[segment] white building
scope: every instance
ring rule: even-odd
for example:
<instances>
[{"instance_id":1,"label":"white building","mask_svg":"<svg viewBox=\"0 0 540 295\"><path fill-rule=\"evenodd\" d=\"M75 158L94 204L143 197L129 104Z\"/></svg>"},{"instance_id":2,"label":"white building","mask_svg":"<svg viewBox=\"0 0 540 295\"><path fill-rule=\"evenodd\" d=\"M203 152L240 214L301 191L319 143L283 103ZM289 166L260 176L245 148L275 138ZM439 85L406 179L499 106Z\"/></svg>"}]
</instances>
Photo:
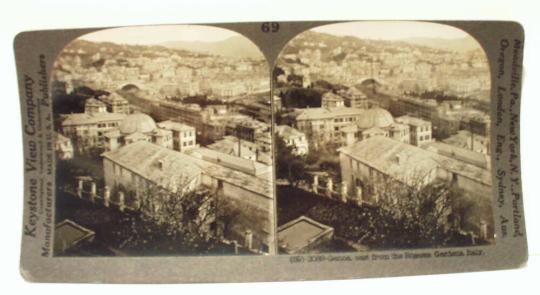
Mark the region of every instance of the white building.
<instances>
[{"instance_id":1,"label":"white building","mask_svg":"<svg viewBox=\"0 0 540 295\"><path fill-rule=\"evenodd\" d=\"M321 107L326 108L331 108L344 107L345 103L344 99L340 96L331 92L327 92L321 96Z\"/></svg>"},{"instance_id":2,"label":"white building","mask_svg":"<svg viewBox=\"0 0 540 295\"><path fill-rule=\"evenodd\" d=\"M271 182L271 167L252 161L239 158L203 148L196 148L184 153L179 152L145 141L140 141L122 147L117 150L104 153L103 160L105 183L111 191L122 190L126 195L133 196L134 200L125 201L127 209L133 207L144 197L145 189L152 185L156 185L177 192L186 192L203 186L213 193L219 206L223 206L232 212L238 212L226 227L217 216L216 224L210 227L222 228L224 238L239 241L241 245L252 250L272 254L276 253L274 238L275 231L273 189ZM111 202L117 202L117 196L111 195ZM160 202L151 199L150 202Z\"/></svg>"},{"instance_id":3,"label":"white building","mask_svg":"<svg viewBox=\"0 0 540 295\"><path fill-rule=\"evenodd\" d=\"M452 153L435 146L438 150L420 148L412 145L381 136L376 136L361 141L351 146L344 147L339 149L340 155L341 176L347 192L346 199L359 203L364 202L375 204L382 202L396 202L396 199L387 200L382 198L388 195L388 187L392 184L399 184L412 187L420 187L437 182L443 182L463 192L465 198L472 203L466 216L464 222L470 230L480 233L480 224L486 222L491 225L489 231L493 233L492 215L491 211L492 201L492 182L490 170L476 163L471 163L469 159L455 157Z\"/></svg>"},{"instance_id":4,"label":"white building","mask_svg":"<svg viewBox=\"0 0 540 295\"><path fill-rule=\"evenodd\" d=\"M293 153L297 155L306 155L309 151L309 146L306 135L298 130L292 127L285 125L276 126L276 132L285 142L287 146L293 147Z\"/></svg>"},{"instance_id":5,"label":"white building","mask_svg":"<svg viewBox=\"0 0 540 295\"><path fill-rule=\"evenodd\" d=\"M103 148L105 145L105 133L106 133L117 128L120 123L126 116L125 114L102 112L93 114L83 113L68 114L64 116L64 119L61 124L62 133L71 139L76 149L81 152L94 148Z\"/></svg>"},{"instance_id":6,"label":"white building","mask_svg":"<svg viewBox=\"0 0 540 295\"><path fill-rule=\"evenodd\" d=\"M432 142L432 125L429 121L414 117L406 115L399 117L394 120L399 123L405 124L409 126L410 140L410 144L417 146L422 146L428 143Z\"/></svg>"},{"instance_id":7,"label":"white building","mask_svg":"<svg viewBox=\"0 0 540 295\"><path fill-rule=\"evenodd\" d=\"M169 130L172 132L173 144L173 149L179 151L185 151L196 147L196 129L193 127L186 124L181 123L169 120L157 123L158 127L165 130Z\"/></svg>"},{"instance_id":8,"label":"white building","mask_svg":"<svg viewBox=\"0 0 540 295\"><path fill-rule=\"evenodd\" d=\"M74 154L74 149L70 139L57 132L54 132L55 140L55 150L58 158L62 160L69 160L73 158Z\"/></svg>"},{"instance_id":9,"label":"white building","mask_svg":"<svg viewBox=\"0 0 540 295\"><path fill-rule=\"evenodd\" d=\"M151 142L163 147L171 149L173 148L173 135L171 130L159 128L151 117L142 113L137 113L126 116L119 124L117 129L116 127L105 134L106 142L105 147L107 151L114 151L121 147L135 142L142 141Z\"/></svg>"}]
</instances>

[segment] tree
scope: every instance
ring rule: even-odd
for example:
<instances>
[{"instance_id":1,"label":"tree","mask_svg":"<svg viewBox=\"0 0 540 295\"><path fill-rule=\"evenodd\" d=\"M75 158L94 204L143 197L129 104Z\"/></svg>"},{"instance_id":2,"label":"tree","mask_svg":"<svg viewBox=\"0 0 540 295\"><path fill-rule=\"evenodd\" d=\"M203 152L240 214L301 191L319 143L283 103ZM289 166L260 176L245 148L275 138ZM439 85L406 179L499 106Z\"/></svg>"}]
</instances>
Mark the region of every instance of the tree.
<instances>
[{"instance_id":1,"label":"tree","mask_svg":"<svg viewBox=\"0 0 540 295\"><path fill-rule=\"evenodd\" d=\"M323 89L321 90L322 92L327 91L331 91L335 93L340 90L346 90L349 88L348 87L341 84L333 83L327 82L329 81L323 80L321 79L314 82L313 83L313 88L319 89Z\"/></svg>"},{"instance_id":2,"label":"tree","mask_svg":"<svg viewBox=\"0 0 540 295\"><path fill-rule=\"evenodd\" d=\"M379 217L383 220L374 225L373 239L380 239L379 243L390 247L411 248L442 246L451 244L452 240L459 231L459 225L450 221L453 211L456 207L457 191L453 190L450 184L441 181L427 182L425 176L413 172L413 176L406 181L402 181L379 175L373 177L373 183L365 188L369 194L376 195L378 199Z\"/></svg>"},{"instance_id":3,"label":"tree","mask_svg":"<svg viewBox=\"0 0 540 295\"><path fill-rule=\"evenodd\" d=\"M140 218L145 221L159 225L164 232L163 233L171 239L191 248L203 250L211 245L214 235L210 232L211 224L215 221L216 215L215 197L209 190L204 188L192 189L179 189L175 190L154 185L149 185L142 192L138 194L139 206L138 210ZM190 183L186 180L179 183L188 185ZM188 186L181 185L184 188Z\"/></svg>"},{"instance_id":4,"label":"tree","mask_svg":"<svg viewBox=\"0 0 540 295\"><path fill-rule=\"evenodd\" d=\"M241 209L236 207L223 195L219 185L214 189L198 185L186 177L180 176L176 185L166 186L161 186L151 183L140 183L136 190L128 191L124 187L126 206L135 209L135 213L127 215L130 220L126 232L121 233L124 246L128 244L134 247L147 247L151 245L170 245L164 251L199 253L208 253L218 246L223 233L228 233L239 217Z\"/></svg>"},{"instance_id":5,"label":"tree","mask_svg":"<svg viewBox=\"0 0 540 295\"><path fill-rule=\"evenodd\" d=\"M283 75L285 74L284 70L280 67L279 66L275 66L273 71L272 76L274 82L277 82L277 77L281 75Z\"/></svg>"},{"instance_id":6,"label":"tree","mask_svg":"<svg viewBox=\"0 0 540 295\"><path fill-rule=\"evenodd\" d=\"M304 79L305 78L301 75L291 74L287 76L287 82L291 85L292 85L296 87L302 87Z\"/></svg>"},{"instance_id":7,"label":"tree","mask_svg":"<svg viewBox=\"0 0 540 295\"><path fill-rule=\"evenodd\" d=\"M216 192L201 186L194 188L186 177L181 177L177 184L178 189L162 186L152 183L141 183L133 190L113 186L112 191L122 190L125 195L125 203L128 208L133 209L124 214L126 226L122 227L122 231L117 233L117 240L121 240L120 248L128 247L134 249L146 248L145 252L160 251L176 253L207 253L216 247L219 242L215 229L217 213ZM225 217L225 213L220 214Z\"/></svg>"},{"instance_id":8,"label":"tree","mask_svg":"<svg viewBox=\"0 0 540 295\"><path fill-rule=\"evenodd\" d=\"M287 108L296 108L317 107L321 107L321 101L322 95L326 90L296 87L291 87L283 94L282 99L283 106Z\"/></svg>"},{"instance_id":9,"label":"tree","mask_svg":"<svg viewBox=\"0 0 540 295\"><path fill-rule=\"evenodd\" d=\"M282 137L276 134L276 152L277 150L276 167L277 177L283 179L287 179L292 186L296 187L301 180L305 179L306 173L305 163L301 156L296 155L294 152L294 147L287 144Z\"/></svg>"}]
</instances>

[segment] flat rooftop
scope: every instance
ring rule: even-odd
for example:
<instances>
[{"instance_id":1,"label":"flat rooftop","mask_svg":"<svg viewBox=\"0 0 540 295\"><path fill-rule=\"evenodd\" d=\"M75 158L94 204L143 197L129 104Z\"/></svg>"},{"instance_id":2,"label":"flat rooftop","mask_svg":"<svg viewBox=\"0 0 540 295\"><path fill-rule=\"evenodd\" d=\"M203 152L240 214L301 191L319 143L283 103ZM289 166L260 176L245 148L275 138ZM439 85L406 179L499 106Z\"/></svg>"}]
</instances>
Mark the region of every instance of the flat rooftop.
<instances>
[{"instance_id":1,"label":"flat rooftop","mask_svg":"<svg viewBox=\"0 0 540 295\"><path fill-rule=\"evenodd\" d=\"M323 224L304 216L300 216L300 217L289 222L283 225L278 228L278 234L279 246L287 252L290 253L295 253L303 249L313 245L322 238L329 236L333 234L333 228Z\"/></svg>"},{"instance_id":2,"label":"flat rooftop","mask_svg":"<svg viewBox=\"0 0 540 295\"><path fill-rule=\"evenodd\" d=\"M95 234L92 230L87 229L68 219L56 224L55 231L54 248L55 252L62 252L74 246L83 241L91 239Z\"/></svg>"}]
</instances>

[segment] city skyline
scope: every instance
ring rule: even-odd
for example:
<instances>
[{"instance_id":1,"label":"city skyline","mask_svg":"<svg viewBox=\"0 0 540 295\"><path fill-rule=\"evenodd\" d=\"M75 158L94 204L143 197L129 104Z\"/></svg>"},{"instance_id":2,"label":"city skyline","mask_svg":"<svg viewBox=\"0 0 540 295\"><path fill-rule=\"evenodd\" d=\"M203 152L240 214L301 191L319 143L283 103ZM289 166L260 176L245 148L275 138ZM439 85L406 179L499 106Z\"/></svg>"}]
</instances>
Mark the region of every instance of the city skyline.
<instances>
[{"instance_id":1,"label":"city skyline","mask_svg":"<svg viewBox=\"0 0 540 295\"><path fill-rule=\"evenodd\" d=\"M152 255L156 253L173 255L236 254L274 254L273 195L271 181L272 162L270 98L270 78L267 64L258 60L264 58L257 47L248 39L235 32L213 27L185 26L128 27L101 31L78 38L88 42L71 42L57 58L53 72L55 93L54 112L58 161L56 170L61 189L57 191L57 222L59 230L55 240L55 256L108 255L119 253L129 256ZM187 40L190 46L202 40L219 42L238 35L232 46L193 46L193 50L175 50L161 46L149 46L173 40ZM76 230L87 235L84 243L73 242L69 233ZM238 49L250 52L258 58L229 58L242 55ZM121 47L106 43L92 43L103 42L145 44L141 46L126 45ZM198 54L205 49L210 49L212 54ZM122 222L131 218L132 226ZM103 213L110 217L103 219L98 215Z\"/></svg>"},{"instance_id":2,"label":"city skyline","mask_svg":"<svg viewBox=\"0 0 540 295\"><path fill-rule=\"evenodd\" d=\"M184 197L201 196L215 206L219 198L226 202L225 214L213 206L211 220L204 219L199 232L189 232L189 228L200 225L187 222L176 239L181 243L183 233L208 246L203 251L224 247L238 255L238 244L246 251L261 254L313 252L337 252L396 247L418 248L456 243L465 246L492 241L492 224L482 196L491 189L490 168L485 156L490 154L489 131L490 118L481 99L468 103L470 96L482 97L491 85L483 52L442 50L393 42L367 42L352 40L344 36L367 36L361 29L370 28L372 35L389 39L425 36L461 38L462 32L439 24L398 22L372 24L355 22L324 26L299 34L289 42L278 61L273 84L264 63L213 55L174 52L164 47L143 48L134 46L93 45L73 42L57 60L55 89L70 106L55 104L59 151L66 167L57 171L87 171L84 163L93 162L97 170L78 174L58 196L64 209L58 222L68 219L90 230L95 229L93 224L66 209L92 210L72 196L106 207L143 214L142 208L154 212L146 223L158 224L177 208L171 200L196 204L200 216L206 216L206 205ZM129 28L106 30L79 39L90 41L162 43L180 34L187 40L218 40L237 33L211 34L223 28L173 27L139 29ZM403 220L410 208L391 201L398 199L416 203L415 198L430 198L432 192L439 198L436 202L446 207L438 218L422 220L436 232L417 231L412 242L399 225L415 226L415 220ZM144 190L144 183L158 183L175 197L162 198L159 192ZM453 201L474 203L475 213L452 211ZM102 241L117 246L127 236ZM133 254L145 249L134 243L129 246ZM278 207L278 222L274 224L274 205ZM61 248L58 253L81 253ZM275 97L270 97L270 85L274 86ZM186 240L183 246L198 250ZM299 240L305 231L312 236ZM406 33L398 33L397 25L401 30L411 29ZM443 45L454 39L440 39ZM125 225L111 223L111 229ZM164 233L156 227L156 234Z\"/></svg>"},{"instance_id":3,"label":"city skyline","mask_svg":"<svg viewBox=\"0 0 540 295\"><path fill-rule=\"evenodd\" d=\"M489 244L493 242L493 220L488 197L491 189L490 166L487 160L490 153L489 133L490 117L486 111L490 86L489 69L485 52L474 50L481 47L466 32L444 25L425 22L392 22L354 22L325 25L300 33L287 43L276 64L274 90L281 100L280 110L276 115L278 134L276 141L276 190L279 252L289 254L362 251L396 248L419 248L461 245Z\"/></svg>"}]
</instances>

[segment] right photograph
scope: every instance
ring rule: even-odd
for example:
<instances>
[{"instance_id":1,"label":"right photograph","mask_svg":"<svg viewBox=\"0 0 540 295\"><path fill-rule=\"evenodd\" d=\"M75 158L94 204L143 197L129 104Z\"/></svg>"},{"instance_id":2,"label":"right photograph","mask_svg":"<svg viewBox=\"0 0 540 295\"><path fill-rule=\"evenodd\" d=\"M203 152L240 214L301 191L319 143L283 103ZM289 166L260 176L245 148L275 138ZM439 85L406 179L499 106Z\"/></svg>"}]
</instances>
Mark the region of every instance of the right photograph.
<instances>
[{"instance_id":1,"label":"right photograph","mask_svg":"<svg viewBox=\"0 0 540 295\"><path fill-rule=\"evenodd\" d=\"M473 37L459 28L430 22L378 21L338 23L316 27L298 35L284 47L273 69L273 94L278 235L279 253L286 254L483 246L495 243L491 170L490 98L491 86L490 69L485 52Z\"/></svg>"}]
</instances>

